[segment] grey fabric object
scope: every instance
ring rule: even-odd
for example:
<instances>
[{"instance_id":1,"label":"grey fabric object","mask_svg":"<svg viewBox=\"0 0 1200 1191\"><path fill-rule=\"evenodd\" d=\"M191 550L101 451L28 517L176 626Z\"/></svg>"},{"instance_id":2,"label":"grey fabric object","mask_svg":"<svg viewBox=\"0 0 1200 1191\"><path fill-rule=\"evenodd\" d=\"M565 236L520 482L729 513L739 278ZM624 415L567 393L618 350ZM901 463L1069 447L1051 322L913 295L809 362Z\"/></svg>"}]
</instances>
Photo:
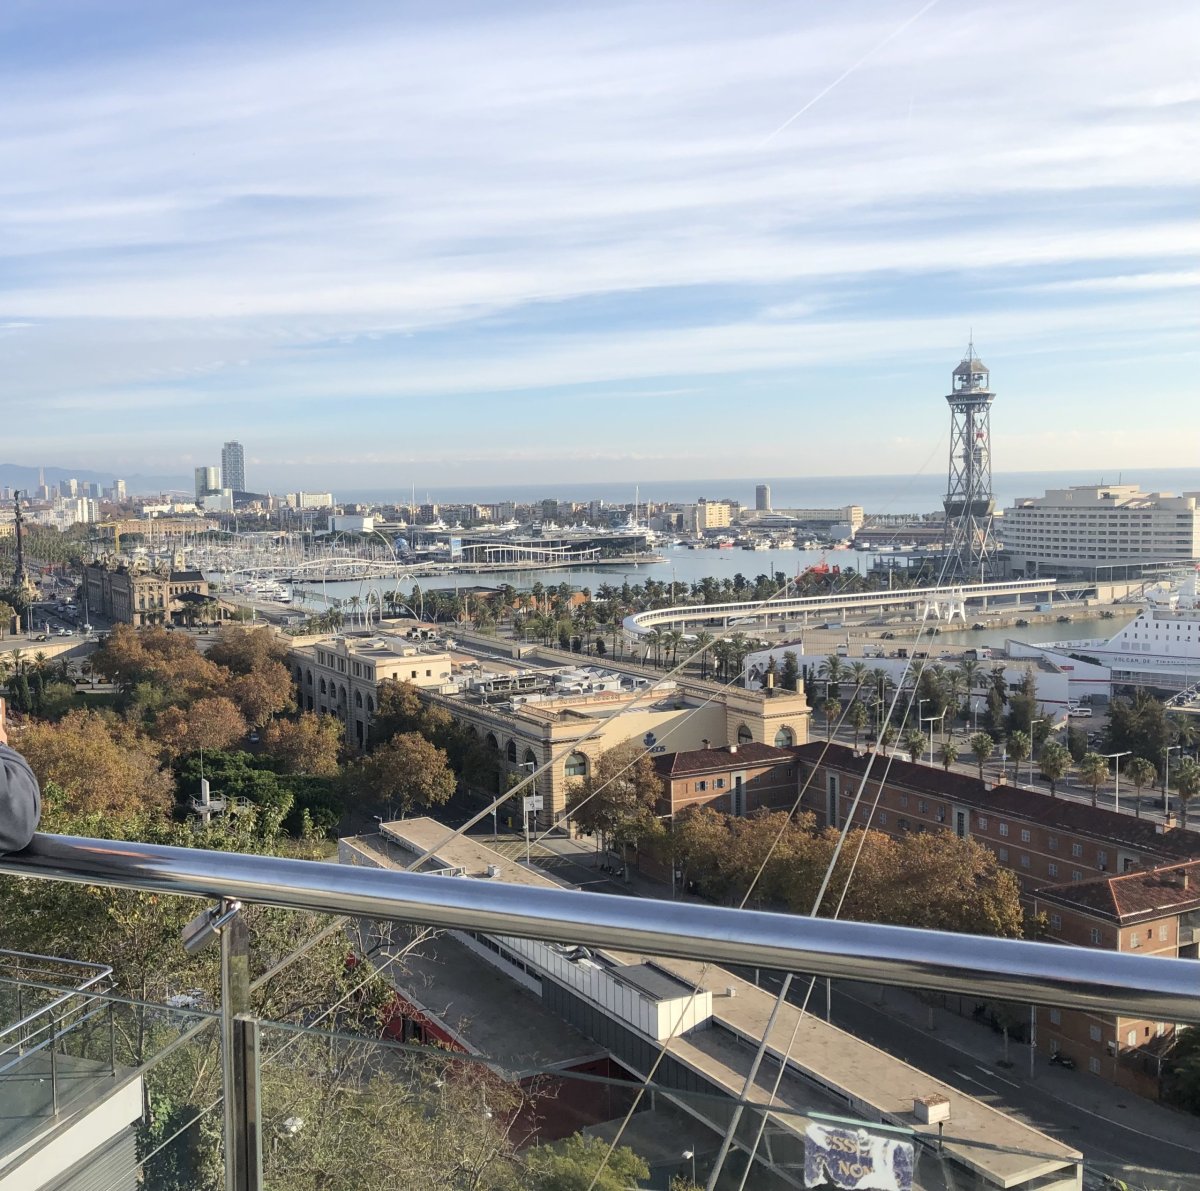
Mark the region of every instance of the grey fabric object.
<instances>
[{"instance_id":1,"label":"grey fabric object","mask_svg":"<svg viewBox=\"0 0 1200 1191\"><path fill-rule=\"evenodd\" d=\"M37 827L41 810L40 792L36 777L23 757L8 746L0 744L0 852L10 852L22 849L29 843Z\"/></svg>"}]
</instances>

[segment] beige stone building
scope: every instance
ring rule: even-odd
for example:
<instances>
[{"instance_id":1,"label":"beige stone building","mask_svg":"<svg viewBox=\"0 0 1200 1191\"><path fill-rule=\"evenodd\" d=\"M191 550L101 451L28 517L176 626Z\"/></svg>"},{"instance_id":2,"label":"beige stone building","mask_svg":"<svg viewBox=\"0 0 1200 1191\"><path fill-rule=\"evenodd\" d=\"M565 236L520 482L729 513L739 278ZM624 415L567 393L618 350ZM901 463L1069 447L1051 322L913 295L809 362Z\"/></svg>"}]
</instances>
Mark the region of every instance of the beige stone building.
<instances>
[{"instance_id":1,"label":"beige stone building","mask_svg":"<svg viewBox=\"0 0 1200 1191\"><path fill-rule=\"evenodd\" d=\"M442 707L496 757L495 793L507 788L509 779L546 766L537 783L544 804L539 820L545 825L563 818L569 784L587 776L599 755L617 745L636 740L653 755L756 742L782 748L808 742L810 709L804 692L753 691L690 679L657 679L638 667L581 659L573 665L551 651L518 647L519 657L451 653L398 636L377 636L330 638L303 644L291 650L291 665L303 708L339 715L346 721L348 740L360 746L368 741L370 717L378 703L378 684L393 679L414 682L425 700Z\"/></svg>"},{"instance_id":2,"label":"beige stone building","mask_svg":"<svg viewBox=\"0 0 1200 1191\"><path fill-rule=\"evenodd\" d=\"M377 707L379 685L391 681L406 681L423 690L435 690L447 685L451 678L451 657L443 648L394 634L326 637L295 646L288 655L301 709L336 715L346 724L346 739L362 750L368 741L371 719Z\"/></svg>"},{"instance_id":3,"label":"beige stone building","mask_svg":"<svg viewBox=\"0 0 1200 1191\"><path fill-rule=\"evenodd\" d=\"M221 615L221 606L210 596L208 583L200 571L178 571L165 568L153 569L147 565L106 562L97 562L84 566L84 579L88 609L110 620L139 627L152 624L185 623L194 618L195 610L202 607L209 609L215 619Z\"/></svg>"}]
</instances>

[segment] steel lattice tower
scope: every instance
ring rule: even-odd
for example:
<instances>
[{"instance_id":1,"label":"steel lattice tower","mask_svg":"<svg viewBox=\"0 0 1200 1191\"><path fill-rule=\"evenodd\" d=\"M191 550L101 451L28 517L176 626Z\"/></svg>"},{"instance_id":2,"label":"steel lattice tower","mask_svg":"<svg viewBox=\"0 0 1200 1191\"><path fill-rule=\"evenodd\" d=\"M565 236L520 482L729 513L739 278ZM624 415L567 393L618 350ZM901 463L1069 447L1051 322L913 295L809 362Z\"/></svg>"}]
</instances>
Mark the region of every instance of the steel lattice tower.
<instances>
[{"instance_id":1,"label":"steel lattice tower","mask_svg":"<svg viewBox=\"0 0 1200 1191\"><path fill-rule=\"evenodd\" d=\"M962 361L952 372L952 392L945 397L951 411L950 449L947 494L944 502L945 516L944 539L947 556L945 579L977 582L989 577L997 546L993 533L994 499L992 489L990 431L990 407L996 395L989 389L989 371L975 353L972 341Z\"/></svg>"}]
</instances>

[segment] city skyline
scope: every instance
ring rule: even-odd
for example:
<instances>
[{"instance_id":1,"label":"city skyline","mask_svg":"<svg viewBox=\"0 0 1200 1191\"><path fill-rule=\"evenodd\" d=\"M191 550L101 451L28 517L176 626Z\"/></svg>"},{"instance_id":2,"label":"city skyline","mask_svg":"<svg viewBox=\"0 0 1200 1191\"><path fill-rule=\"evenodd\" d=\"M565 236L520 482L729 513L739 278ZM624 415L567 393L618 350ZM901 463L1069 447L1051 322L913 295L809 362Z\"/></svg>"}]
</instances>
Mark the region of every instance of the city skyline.
<instances>
[{"instance_id":1,"label":"city skyline","mask_svg":"<svg viewBox=\"0 0 1200 1191\"><path fill-rule=\"evenodd\" d=\"M997 471L1189 467L1200 428L1191 369L1197 272L1180 263L1200 245L1193 214L1197 180L1188 7L1173 4L1134 14L1115 4L804 7L591 6L585 11L513 7L502 16L367 4L336 16L313 5L214 5L186 13L128 1L94 13L54 3L8 15L0 58L10 90L11 129L0 137L6 235L0 253L0 364L6 371L6 462L190 476L226 437L245 443L255 490L450 486L798 474L910 474L942 466L946 449L945 392L971 332L997 392L992 445Z\"/></svg>"}]
</instances>

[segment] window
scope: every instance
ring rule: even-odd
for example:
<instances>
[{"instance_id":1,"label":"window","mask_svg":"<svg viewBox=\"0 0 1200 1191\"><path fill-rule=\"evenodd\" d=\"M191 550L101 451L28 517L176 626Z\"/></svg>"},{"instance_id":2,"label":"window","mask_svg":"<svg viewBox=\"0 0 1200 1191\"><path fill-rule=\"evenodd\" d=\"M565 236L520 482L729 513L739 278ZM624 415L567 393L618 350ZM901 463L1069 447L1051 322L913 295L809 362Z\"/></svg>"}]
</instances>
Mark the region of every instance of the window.
<instances>
[{"instance_id":1,"label":"window","mask_svg":"<svg viewBox=\"0 0 1200 1191\"><path fill-rule=\"evenodd\" d=\"M1009 858L1008 850L1005 848L1000 848L998 851L998 857L1002 863L1007 863Z\"/></svg>"},{"instance_id":2,"label":"window","mask_svg":"<svg viewBox=\"0 0 1200 1191\"><path fill-rule=\"evenodd\" d=\"M748 726L743 723L739 727L737 733L737 742L739 745L751 743L753 739L752 734Z\"/></svg>"},{"instance_id":3,"label":"window","mask_svg":"<svg viewBox=\"0 0 1200 1191\"><path fill-rule=\"evenodd\" d=\"M1001 822L998 829L1000 837L1008 837L1009 833L1009 828L1007 823Z\"/></svg>"},{"instance_id":4,"label":"window","mask_svg":"<svg viewBox=\"0 0 1200 1191\"><path fill-rule=\"evenodd\" d=\"M1161 923L1158 928L1158 935L1159 941L1167 941L1169 937L1169 927L1167 923Z\"/></svg>"},{"instance_id":5,"label":"window","mask_svg":"<svg viewBox=\"0 0 1200 1191\"><path fill-rule=\"evenodd\" d=\"M1101 1041L1102 1035L1100 1026L1094 1024L1089 1027L1089 1033L1091 1040L1097 1042Z\"/></svg>"},{"instance_id":6,"label":"window","mask_svg":"<svg viewBox=\"0 0 1200 1191\"><path fill-rule=\"evenodd\" d=\"M1140 937L1136 931L1130 931L1129 941L1131 949L1140 949L1141 945L1141 941Z\"/></svg>"},{"instance_id":7,"label":"window","mask_svg":"<svg viewBox=\"0 0 1200 1191\"><path fill-rule=\"evenodd\" d=\"M517 750L515 742L511 740L507 743L506 750L507 759L510 763L515 764L517 760Z\"/></svg>"},{"instance_id":8,"label":"window","mask_svg":"<svg viewBox=\"0 0 1200 1191\"><path fill-rule=\"evenodd\" d=\"M978 826L979 830L986 831L988 828L988 818L984 816L978 816Z\"/></svg>"},{"instance_id":9,"label":"window","mask_svg":"<svg viewBox=\"0 0 1200 1191\"><path fill-rule=\"evenodd\" d=\"M324 695L327 691L326 680L323 678L321 678L319 684L319 692Z\"/></svg>"},{"instance_id":10,"label":"window","mask_svg":"<svg viewBox=\"0 0 1200 1191\"><path fill-rule=\"evenodd\" d=\"M1049 1011L1049 1020L1051 1024L1056 1025L1061 1024L1061 1011L1052 1007Z\"/></svg>"},{"instance_id":11,"label":"window","mask_svg":"<svg viewBox=\"0 0 1200 1191\"><path fill-rule=\"evenodd\" d=\"M1078 882L1083 880L1083 873L1079 870L1072 870L1072 876L1071 878L1073 882Z\"/></svg>"},{"instance_id":12,"label":"window","mask_svg":"<svg viewBox=\"0 0 1200 1191\"><path fill-rule=\"evenodd\" d=\"M886 826L888 821L888 815L886 811L880 811L878 814L878 820L881 826Z\"/></svg>"},{"instance_id":13,"label":"window","mask_svg":"<svg viewBox=\"0 0 1200 1191\"><path fill-rule=\"evenodd\" d=\"M1055 913L1050 915L1050 924L1052 929L1057 931L1061 929L1062 923L1061 915Z\"/></svg>"},{"instance_id":14,"label":"window","mask_svg":"<svg viewBox=\"0 0 1200 1191\"><path fill-rule=\"evenodd\" d=\"M715 789L723 789L726 783L724 778L717 778L715 781Z\"/></svg>"},{"instance_id":15,"label":"window","mask_svg":"<svg viewBox=\"0 0 1200 1191\"><path fill-rule=\"evenodd\" d=\"M568 777L586 777L587 773L587 759L581 752L574 752L567 757L565 769L565 775Z\"/></svg>"},{"instance_id":16,"label":"window","mask_svg":"<svg viewBox=\"0 0 1200 1191\"><path fill-rule=\"evenodd\" d=\"M1058 868L1057 864L1052 862L1048 864L1047 869L1048 876L1055 879L1058 875Z\"/></svg>"},{"instance_id":17,"label":"window","mask_svg":"<svg viewBox=\"0 0 1200 1191\"><path fill-rule=\"evenodd\" d=\"M1031 832L1027 829L1021 829L1020 836L1021 842L1028 843L1031 841Z\"/></svg>"},{"instance_id":18,"label":"window","mask_svg":"<svg viewBox=\"0 0 1200 1191\"><path fill-rule=\"evenodd\" d=\"M1047 846L1049 850L1058 850L1058 837L1053 835L1052 835L1047 838Z\"/></svg>"},{"instance_id":19,"label":"window","mask_svg":"<svg viewBox=\"0 0 1200 1191\"><path fill-rule=\"evenodd\" d=\"M1127 1034L1127 1044L1130 1048L1136 1045L1136 1030L1130 1030Z\"/></svg>"},{"instance_id":20,"label":"window","mask_svg":"<svg viewBox=\"0 0 1200 1191\"><path fill-rule=\"evenodd\" d=\"M1101 943L1101 932L1099 928L1093 927L1090 931L1090 937L1092 944L1097 945Z\"/></svg>"},{"instance_id":21,"label":"window","mask_svg":"<svg viewBox=\"0 0 1200 1191\"><path fill-rule=\"evenodd\" d=\"M782 748L790 747L794 744L795 740L793 731L788 727L784 726L779 729L774 738L774 743L775 747Z\"/></svg>"},{"instance_id":22,"label":"window","mask_svg":"<svg viewBox=\"0 0 1200 1191\"><path fill-rule=\"evenodd\" d=\"M909 819L901 817L898 821L898 826L901 831L907 831L910 826Z\"/></svg>"},{"instance_id":23,"label":"window","mask_svg":"<svg viewBox=\"0 0 1200 1191\"><path fill-rule=\"evenodd\" d=\"M1109 856L1106 850L1097 850L1097 864L1102 870L1107 868Z\"/></svg>"},{"instance_id":24,"label":"window","mask_svg":"<svg viewBox=\"0 0 1200 1191\"><path fill-rule=\"evenodd\" d=\"M924 800L918 800L918 813L924 814L928 813L928 803Z\"/></svg>"},{"instance_id":25,"label":"window","mask_svg":"<svg viewBox=\"0 0 1200 1191\"><path fill-rule=\"evenodd\" d=\"M1071 847L1071 855L1074 857L1082 857L1083 853L1083 847L1081 843L1073 843Z\"/></svg>"},{"instance_id":26,"label":"window","mask_svg":"<svg viewBox=\"0 0 1200 1191\"><path fill-rule=\"evenodd\" d=\"M907 794L900 794L900 806L907 809L909 800Z\"/></svg>"},{"instance_id":27,"label":"window","mask_svg":"<svg viewBox=\"0 0 1200 1191\"><path fill-rule=\"evenodd\" d=\"M1028 854L1022 853L1019 858L1020 866L1027 869L1030 867L1030 858Z\"/></svg>"},{"instance_id":28,"label":"window","mask_svg":"<svg viewBox=\"0 0 1200 1191\"><path fill-rule=\"evenodd\" d=\"M431 669L427 669L426 672L426 677L431 677L432 672Z\"/></svg>"},{"instance_id":29,"label":"window","mask_svg":"<svg viewBox=\"0 0 1200 1191\"><path fill-rule=\"evenodd\" d=\"M363 697L361 691L355 691L355 703L356 707L361 708L363 707Z\"/></svg>"},{"instance_id":30,"label":"window","mask_svg":"<svg viewBox=\"0 0 1200 1191\"><path fill-rule=\"evenodd\" d=\"M1101 1063L1098 1057L1093 1056L1089 1058L1089 1071L1094 1074L1100 1074L1101 1070Z\"/></svg>"}]
</instances>

